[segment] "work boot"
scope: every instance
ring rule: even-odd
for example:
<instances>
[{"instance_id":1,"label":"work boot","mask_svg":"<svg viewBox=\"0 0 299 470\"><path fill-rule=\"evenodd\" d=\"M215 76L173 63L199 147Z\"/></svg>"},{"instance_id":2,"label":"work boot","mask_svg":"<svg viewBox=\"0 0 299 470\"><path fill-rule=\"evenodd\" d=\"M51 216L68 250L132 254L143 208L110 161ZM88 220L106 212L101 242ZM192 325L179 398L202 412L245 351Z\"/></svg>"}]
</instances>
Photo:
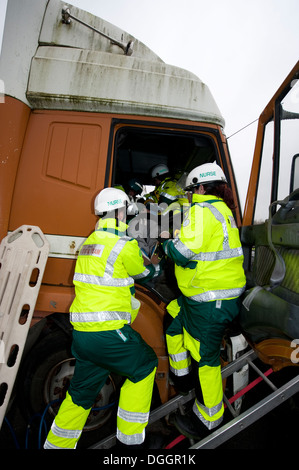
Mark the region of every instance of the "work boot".
<instances>
[{"instance_id":1,"label":"work boot","mask_svg":"<svg viewBox=\"0 0 299 470\"><path fill-rule=\"evenodd\" d=\"M117 439L116 438L116 442L115 449L119 451L134 450L144 450L145 446L144 441L142 444L128 445L123 443Z\"/></svg>"},{"instance_id":2,"label":"work boot","mask_svg":"<svg viewBox=\"0 0 299 470\"><path fill-rule=\"evenodd\" d=\"M170 378L176 391L180 394L184 396L188 395L188 394L194 387L194 385L191 374L190 374L183 376L175 376L174 374L170 373Z\"/></svg>"},{"instance_id":3,"label":"work boot","mask_svg":"<svg viewBox=\"0 0 299 470\"><path fill-rule=\"evenodd\" d=\"M195 415L192 411L184 415L180 414L176 414L174 420L174 424L178 431L182 434L190 439L201 440L212 432L195 416Z\"/></svg>"},{"instance_id":4,"label":"work boot","mask_svg":"<svg viewBox=\"0 0 299 470\"><path fill-rule=\"evenodd\" d=\"M144 449L162 449L164 445L165 441L165 437L163 433L153 432L147 432L144 443Z\"/></svg>"}]
</instances>

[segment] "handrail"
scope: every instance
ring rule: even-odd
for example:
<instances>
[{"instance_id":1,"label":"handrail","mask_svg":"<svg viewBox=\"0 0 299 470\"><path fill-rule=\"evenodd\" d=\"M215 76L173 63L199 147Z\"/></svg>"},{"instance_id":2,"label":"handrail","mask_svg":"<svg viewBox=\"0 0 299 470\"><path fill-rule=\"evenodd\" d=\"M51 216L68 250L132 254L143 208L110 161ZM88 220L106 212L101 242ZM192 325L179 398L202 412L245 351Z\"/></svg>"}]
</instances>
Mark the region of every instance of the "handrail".
<instances>
[{"instance_id":1,"label":"handrail","mask_svg":"<svg viewBox=\"0 0 299 470\"><path fill-rule=\"evenodd\" d=\"M126 44L124 44L112 38L88 24L71 14L70 10L69 8L65 6L62 10L62 22L65 24L70 24L72 19L87 27L97 33L101 35L107 39L113 44L116 45L121 48L124 52L124 54L129 56L132 55L133 51L133 46L134 42L130 41Z\"/></svg>"}]
</instances>

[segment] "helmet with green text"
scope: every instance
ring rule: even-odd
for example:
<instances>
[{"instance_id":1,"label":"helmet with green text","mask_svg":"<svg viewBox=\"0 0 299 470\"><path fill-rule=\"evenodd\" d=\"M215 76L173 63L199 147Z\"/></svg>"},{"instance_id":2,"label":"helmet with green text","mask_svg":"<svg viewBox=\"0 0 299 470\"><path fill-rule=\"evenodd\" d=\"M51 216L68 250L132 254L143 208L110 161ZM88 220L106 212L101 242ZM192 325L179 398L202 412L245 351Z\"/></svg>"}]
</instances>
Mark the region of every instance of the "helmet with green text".
<instances>
[{"instance_id":1,"label":"helmet with green text","mask_svg":"<svg viewBox=\"0 0 299 470\"><path fill-rule=\"evenodd\" d=\"M113 211L130 205L130 201L129 198L125 192L119 189L110 187L102 190L100 192L95 199L94 205L95 215L102 215L107 212Z\"/></svg>"},{"instance_id":2,"label":"helmet with green text","mask_svg":"<svg viewBox=\"0 0 299 470\"><path fill-rule=\"evenodd\" d=\"M137 179L135 178L133 178L129 180L128 183L129 188L133 190L136 194L140 194L142 193L144 188L143 187L142 183Z\"/></svg>"},{"instance_id":3,"label":"helmet with green text","mask_svg":"<svg viewBox=\"0 0 299 470\"><path fill-rule=\"evenodd\" d=\"M152 168L151 173L152 178L158 177L159 178L164 178L164 176L168 175L169 171L169 169L167 165L165 164L160 164L156 165Z\"/></svg>"},{"instance_id":4,"label":"helmet with green text","mask_svg":"<svg viewBox=\"0 0 299 470\"><path fill-rule=\"evenodd\" d=\"M221 167L215 163L207 163L199 166L193 169L188 175L186 179L186 185L185 190L189 190L199 185L204 184L215 182L222 182L227 183L227 180Z\"/></svg>"}]
</instances>

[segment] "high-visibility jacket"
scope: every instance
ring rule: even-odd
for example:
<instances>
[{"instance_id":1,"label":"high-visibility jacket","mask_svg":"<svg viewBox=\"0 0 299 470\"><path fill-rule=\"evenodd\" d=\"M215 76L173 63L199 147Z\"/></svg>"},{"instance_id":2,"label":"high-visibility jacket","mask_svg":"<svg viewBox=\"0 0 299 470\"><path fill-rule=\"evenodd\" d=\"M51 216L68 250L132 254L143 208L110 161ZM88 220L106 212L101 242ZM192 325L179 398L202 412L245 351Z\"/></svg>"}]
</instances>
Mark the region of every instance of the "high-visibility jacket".
<instances>
[{"instance_id":1,"label":"high-visibility jacket","mask_svg":"<svg viewBox=\"0 0 299 470\"><path fill-rule=\"evenodd\" d=\"M178 285L183 295L193 300L200 302L237 298L244 292L246 281L243 266L243 253L239 236L239 232L234 220L233 214L221 198L205 195L194 194L192 204L184 219L179 237L163 243L164 252L175 262L175 272Z\"/></svg>"},{"instance_id":2,"label":"high-visibility jacket","mask_svg":"<svg viewBox=\"0 0 299 470\"><path fill-rule=\"evenodd\" d=\"M174 203L172 202L178 201L182 205L188 202L185 191L180 187L176 180L171 178L172 177L167 177L159 184L153 192L145 196L145 199L149 202L150 200L155 203L159 203L159 204L163 202L169 204Z\"/></svg>"},{"instance_id":3,"label":"high-visibility jacket","mask_svg":"<svg viewBox=\"0 0 299 470\"><path fill-rule=\"evenodd\" d=\"M178 285L183 295L180 300L169 305L168 309L174 319L166 334L167 346L170 359L170 369L176 377L186 377L190 372L191 363L190 354L198 364L198 377L201 388L202 398L197 397L193 407L193 412L210 430L218 426L223 418L224 409L222 400L223 394L220 362L219 357L220 345L225 325L238 314L238 298L245 289L245 276L243 268L243 254L238 231L231 211L220 197L194 194L192 204L186 215L178 238L164 242L163 247L166 254L175 261L175 272Z\"/></svg>"},{"instance_id":4,"label":"high-visibility jacket","mask_svg":"<svg viewBox=\"0 0 299 470\"><path fill-rule=\"evenodd\" d=\"M70 308L70 320L75 330L84 331L102 331L122 328L123 325L132 323L138 312L139 303L135 297L134 280L149 280L154 276L155 270L151 266L145 268L142 256L136 240L126 236L127 225L119 221L117 227L115 218L102 218L99 222L95 231L90 235L81 248L78 256L73 280L75 287L75 298Z\"/></svg>"},{"instance_id":5,"label":"high-visibility jacket","mask_svg":"<svg viewBox=\"0 0 299 470\"><path fill-rule=\"evenodd\" d=\"M165 178L165 180L156 188L155 192L157 196L159 203L164 202L169 204L177 201L182 204L188 202L185 192L178 184L177 181L170 178Z\"/></svg>"}]
</instances>

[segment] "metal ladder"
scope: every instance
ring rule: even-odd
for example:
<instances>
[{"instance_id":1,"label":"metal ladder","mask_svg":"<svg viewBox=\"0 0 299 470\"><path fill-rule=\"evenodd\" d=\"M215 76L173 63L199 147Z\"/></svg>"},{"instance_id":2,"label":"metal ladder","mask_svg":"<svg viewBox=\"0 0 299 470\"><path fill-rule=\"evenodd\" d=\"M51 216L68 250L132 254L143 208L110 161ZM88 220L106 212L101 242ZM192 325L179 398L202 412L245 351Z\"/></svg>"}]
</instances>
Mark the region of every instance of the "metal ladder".
<instances>
[{"instance_id":1,"label":"metal ladder","mask_svg":"<svg viewBox=\"0 0 299 470\"><path fill-rule=\"evenodd\" d=\"M230 421L220 427L208 436L200 441L196 442L190 440L190 445L189 449L212 449L216 448L252 424L295 394L299 392L299 374L279 388L275 386L261 370L252 362L258 357L252 348L247 352L226 366L222 370L222 375L223 379L227 378L247 364L258 374L258 380L263 381L269 386L272 391L270 394L247 410L242 413L237 415L228 398L224 394L224 402L233 417ZM195 393L193 389L187 396L178 395L164 404L154 410L150 414L148 427L155 422L179 409L183 412L183 406L191 400L195 399ZM116 442L116 435L113 434L88 448L93 449L108 449L114 446ZM239 393L245 393L244 390Z\"/></svg>"}]
</instances>

